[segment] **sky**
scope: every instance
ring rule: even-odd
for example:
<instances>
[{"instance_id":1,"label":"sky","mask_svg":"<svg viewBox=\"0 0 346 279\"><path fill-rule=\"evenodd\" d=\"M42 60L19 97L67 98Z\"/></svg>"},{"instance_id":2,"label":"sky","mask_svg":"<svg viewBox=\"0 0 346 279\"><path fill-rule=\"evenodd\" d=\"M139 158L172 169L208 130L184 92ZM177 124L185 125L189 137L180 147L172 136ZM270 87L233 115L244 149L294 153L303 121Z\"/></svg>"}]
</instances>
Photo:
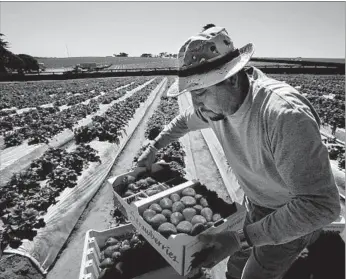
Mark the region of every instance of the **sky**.
<instances>
[{"instance_id":1,"label":"sky","mask_svg":"<svg viewBox=\"0 0 346 279\"><path fill-rule=\"evenodd\" d=\"M345 58L345 2L0 2L0 32L10 44L10 50L16 54L23 53L38 57L54 57L111 56L115 53L125 52L132 56L139 56L143 53L159 54L161 52L176 53L186 40L200 31L205 24L210 23L225 27L236 47L241 47L250 42L255 43L255 57Z\"/></svg>"}]
</instances>

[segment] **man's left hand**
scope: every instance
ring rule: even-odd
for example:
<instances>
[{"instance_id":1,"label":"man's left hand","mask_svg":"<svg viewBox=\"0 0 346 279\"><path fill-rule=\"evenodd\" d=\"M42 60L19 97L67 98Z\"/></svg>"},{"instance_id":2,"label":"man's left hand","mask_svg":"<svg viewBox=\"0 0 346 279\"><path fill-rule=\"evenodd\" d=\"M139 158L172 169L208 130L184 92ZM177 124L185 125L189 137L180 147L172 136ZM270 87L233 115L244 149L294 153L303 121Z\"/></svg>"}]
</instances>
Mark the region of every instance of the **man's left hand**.
<instances>
[{"instance_id":1,"label":"man's left hand","mask_svg":"<svg viewBox=\"0 0 346 279\"><path fill-rule=\"evenodd\" d=\"M241 249L241 245L240 238L237 232L229 231L218 232L220 233L208 234L203 234L203 233L198 236L199 241L203 242L209 246L214 246L215 248L211 254L201 265L203 267L209 268L213 266L227 257L232 255Z\"/></svg>"}]
</instances>

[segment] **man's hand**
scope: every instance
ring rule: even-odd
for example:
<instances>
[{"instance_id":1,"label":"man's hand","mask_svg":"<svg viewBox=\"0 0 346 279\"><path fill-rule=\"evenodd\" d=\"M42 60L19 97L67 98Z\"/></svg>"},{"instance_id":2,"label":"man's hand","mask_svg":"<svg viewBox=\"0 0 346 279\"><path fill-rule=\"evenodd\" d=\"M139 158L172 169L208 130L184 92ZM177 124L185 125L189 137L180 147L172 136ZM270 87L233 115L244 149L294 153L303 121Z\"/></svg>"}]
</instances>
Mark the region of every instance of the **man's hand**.
<instances>
[{"instance_id":1,"label":"man's hand","mask_svg":"<svg viewBox=\"0 0 346 279\"><path fill-rule=\"evenodd\" d=\"M152 165L155 161L155 157L157 152L157 150L154 146L154 142L152 140L139 158L137 162L137 166L140 167L145 167L149 170L150 170Z\"/></svg>"},{"instance_id":2,"label":"man's hand","mask_svg":"<svg viewBox=\"0 0 346 279\"><path fill-rule=\"evenodd\" d=\"M240 238L237 232L229 231L218 232L220 233L208 234L199 234L198 239L203 242L209 246L214 246L213 252L208 257L201 265L203 267L209 268L213 266L227 257L232 255L241 249L241 243Z\"/></svg>"}]
</instances>

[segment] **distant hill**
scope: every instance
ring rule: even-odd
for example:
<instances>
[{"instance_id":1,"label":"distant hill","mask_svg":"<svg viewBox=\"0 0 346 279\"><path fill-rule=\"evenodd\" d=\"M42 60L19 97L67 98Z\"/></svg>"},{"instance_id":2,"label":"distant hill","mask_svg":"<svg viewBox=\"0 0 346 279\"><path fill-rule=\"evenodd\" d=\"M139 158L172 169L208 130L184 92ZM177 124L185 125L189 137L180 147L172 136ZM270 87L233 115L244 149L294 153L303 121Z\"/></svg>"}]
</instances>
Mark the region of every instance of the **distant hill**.
<instances>
[{"instance_id":1,"label":"distant hill","mask_svg":"<svg viewBox=\"0 0 346 279\"><path fill-rule=\"evenodd\" d=\"M318 62L338 63L345 63L345 58L303 58L301 57L291 58L275 57L277 58L259 57L254 58L257 59L263 59L280 60L284 60L293 61L291 60L297 61L302 60L300 61Z\"/></svg>"},{"instance_id":2,"label":"distant hill","mask_svg":"<svg viewBox=\"0 0 346 279\"><path fill-rule=\"evenodd\" d=\"M73 67L78 64L85 63L94 62L100 64L112 64L115 66L120 66L124 65L127 66L131 65L133 67L141 65L146 65L146 67L153 67L151 68L160 67L174 67L178 65L176 59L168 58L160 58L126 57L115 57L109 56L107 57L80 57L58 58L35 58L40 62L44 63L47 68L69 68Z\"/></svg>"},{"instance_id":3,"label":"distant hill","mask_svg":"<svg viewBox=\"0 0 346 279\"><path fill-rule=\"evenodd\" d=\"M345 59L343 58L302 58L303 61L307 61L320 62L330 62L341 63L345 63Z\"/></svg>"}]
</instances>

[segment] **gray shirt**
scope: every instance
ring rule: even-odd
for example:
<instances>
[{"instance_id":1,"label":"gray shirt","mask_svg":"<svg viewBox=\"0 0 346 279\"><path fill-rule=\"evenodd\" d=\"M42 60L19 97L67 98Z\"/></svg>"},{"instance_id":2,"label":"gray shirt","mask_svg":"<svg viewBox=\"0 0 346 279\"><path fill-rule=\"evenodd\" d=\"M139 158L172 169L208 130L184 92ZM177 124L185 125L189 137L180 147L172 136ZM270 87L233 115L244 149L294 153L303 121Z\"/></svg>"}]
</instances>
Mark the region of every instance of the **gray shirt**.
<instances>
[{"instance_id":1,"label":"gray shirt","mask_svg":"<svg viewBox=\"0 0 346 279\"><path fill-rule=\"evenodd\" d=\"M232 115L221 121L212 121L205 119L197 109L191 107L174 119L156 139L158 148L162 147L191 131L206 128L212 128L218 139L225 153L227 159L240 185L251 202L260 206L275 209L273 213L260 220L244 228L246 233L250 240L255 246L280 244L288 242L321 228L335 220L339 215L340 211L339 196L332 172L327 149L322 142L319 129L320 121L316 112L310 103L295 89L286 83L272 79L256 68L252 67L248 72L250 84L249 92L240 108Z\"/></svg>"}]
</instances>

